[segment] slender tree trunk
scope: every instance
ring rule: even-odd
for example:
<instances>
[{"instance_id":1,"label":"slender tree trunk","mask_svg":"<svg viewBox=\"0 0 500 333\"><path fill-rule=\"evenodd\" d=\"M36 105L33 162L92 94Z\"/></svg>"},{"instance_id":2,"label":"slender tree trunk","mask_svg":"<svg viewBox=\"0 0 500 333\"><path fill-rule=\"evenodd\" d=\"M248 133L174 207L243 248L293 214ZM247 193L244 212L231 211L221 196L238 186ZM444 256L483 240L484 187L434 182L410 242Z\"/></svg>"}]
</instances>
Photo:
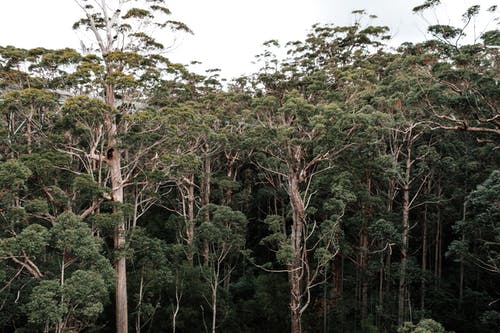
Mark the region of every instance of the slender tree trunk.
<instances>
[{"instance_id":1,"label":"slender tree trunk","mask_svg":"<svg viewBox=\"0 0 500 333\"><path fill-rule=\"evenodd\" d=\"M26 121L26 134L27 144L28 154L31 154L32 152L32 131L31 126L33 114L34 113L33 108L31 108L27 118Z\"/></svg>"},{"instance_id":2,"label":"slender tree trunk","mask_svg":"<svg viewBox=\"0 0 500 333\"><path fill-rule=\"evenodd\" d=\"M441 259L442 249L442 231L441 212L442 211L438 210L437 217L435 241L434 255L435 259L434 266L434 274L436 278L436 282L439 286L441 276L442 258Z\"/></svg>"},{"instance_id":3,"label":"slender tree trunk","mask_svg":"<svg viewBox=\"0 0 500 333\"><path fill-rule=\"evenodd\" d=\"M459 309L463 308L462 307L463 300L464 280L464 269L465 271L464 262L464 257L462 253L460 256L460 270L459 291ZM464 199L463 208L463 212L462 219L465 223L466 213L466 202ZM467 185L464 190L464 194L468 192ZM465 236L466 235L462 234L462 243L465 239Z\"/></svg>"},{"instance_id":4,"label":"slender tree trunk","mask_svg":"<svg viewBox=\"0 0 500 333\"><path fill-rule=\"evenodd\" d=\"M402 229L401 259L400 266L400 274L398 296L398 324L402 324L405 320L406 314L406 309L405 305L407 285L406 277L408 261L409 228L410 195L410 181L412 161L411 160L412 145L411 136L411 129L408 136L406 163L405 168L405 175L403 187L403 206Z\"/></svg>"},{"instance_id":5,"label":"slender tree trunk","mask_svg":"<svg viewBox=\"0 0 500 333\"><path fill-rule=\"evenodd\" d=\"M202 206L207 206L210 202L210 194L211 188L210 184L211 180L211 161L210 157L208 153L208 143L205 146L207 152L206 157L204 163L204 175L202 184L201 197L201 202ZM209 245L207 241L204 242L204 247L202 255L204 258L204 262L207 266L209 259ZM205 214L205 220L208 221L209 219L209 215L208 209Z\"/></svg>"},{"instance_id":6,"label":"slender tree trunk","mask_svg":"<svg viewBox=\"0 0 500 333\"><path fill-rule=\"evenodd\" d=\"M329 332L328 331L328 322L327 317L329 309L327 298L328 294L327 273L325 272L324 276L323 285L322 305L323 313L323 333Z\"/></svg>"},{"instance_id":7,"label":"slender tree trunk","mask_svg":"<svg viewBox=\"0 0 500 333\"><path fill-rule=\"evenodd\" d=\"M66 256L66 251L64 250L63 249L61 266L60 283L61 291L60 304L63 305L64 303L64 294L62 291L64 287L65 281L65 276ZM59 333L63 331L65 327L63 318L56 325L56 333Z\"/></svg>"},{"instance_id":8,"label":"slender tree trunk","mask_svg":"<svg viewBox=\"0 0 500 333\"><path fill-rule=\"evenodd\" d=\"M368 283L367 279L368 261L368 232L366 222L363 222L361 227L360 236L360 283L361 291L360 289L361 307L361 320L367 319L368 315Z\"/></svg>"},{"instance_id":9,"label":"slender tree trunk","mask_svg":"<svg viewBox=\"0 0 500 333\"><path fill-rule=\"evenodd\" d=\"M380 255L379 262L380 267L379 270L379 275L378 296L378 303L379 311L377 311L376 318L376 322L377 326L379 326L381 317L380 315L384 305L384 257L384 253L383 251Z\"/></svg>"},{"instance_id":10,"label":"slender tree trunk","mask_svg":"<svg viewBox=\"0 0 500 333\"><path fill-rule=\"evenodd\" d=\"M336 301L337 301L343 298L343 267L344 257L343 255L340 251L334 258L333 267L334 270L333 274L334 286L334 290L335 294L334 294Z\"/></svg>"},{"instance_id":11,"label":"slender tree trunk","mask_svg":"<svg viewBox=\"0 0 500 333\"><path fill-rule=\"evenodd\" d=\"M212 290L212 333L215 333L216 331L217 308L217 298L218 280L219 278L217 274Z\"/></svg>"},{"instance_id":12,"label":"slender tree trunk","mask_svg":"<svg viewBox=\"0 0 500 333\"><path fill-rule=\"evenodd\" d=\"M427 260L427 236L428 238L427 231L427 205L425 205L424 211L424 215L422 229L422 256L421 261L422 259L421 270L421 290L420 305L422 313L425 311L425 305L426 283Z\"/></svg>"},{"instance_id":13,"label":"slender tree trunk","mask_svg":"<svg viewBox=\"0 0 500 333\"><path fill-rule=\"evenodd\" d=\"M180 310L181 298L182 300L184 285L182 280L179 276L179 271L177 271L175 277L175 308L173 309L172 318L172 333L176 333L176 329L177 317Z\"/></svg>"},{"instance_id":14,"label":"slender tree trunk","mask_svg":"<svg viewBox=\"0 0 500 333\"><path fill-rule=\"evenodd\" d=\"M369 243L368 228L368 224L372 217L371 196L371 177L369 172L367 172L365 177L367 194L367 202L362 203L363 217L363 221L361 226L360 235L360 257L361 279L361 320L364 321L368 318L368 291L369 287L368 278L368 263L369 259L368 254Z\"/></svg>"},{"instance_id":15,"label":"slender tree trunk","mask_svg":"<svg viewBox=\"0 0 500 333\"><path fill-rule=\"evenodd\" d=\"M291 333L302 333L301 322L301 312L302 281L303 269L302 265L303 245L303 232L305 220L305 207L299 189L299 174L292 172L289 176L289 193L292 210L292 227L290 239L292 250L292 259L288 266L289 272L290 296L291 326Z\"/></svg>"},{"instance_id":16,"label":"slender tree trunk","mask_svg":"<svg viewBox=\"0 0 500 333\"><path fill-rule=\"evenodd\" d=\"M139 297L137 309L137 314L136 321L135 325L136 333L140 333L141 331L141 309L143 297L144 279L144 267L142 267L141 270L141 275L139 289Z\"/></svg>"},{"instance_id":17,"label":"slender tree trunk","mask_svg":"<svg viewBox=\"0 0 500 333\"><path fill-rule=\"evenodd\" d=\"M385 291L385 295L386 300L389 296L390 298L392 288L391 273L391 259L392 251L388 251L390 252L387 252L385 263L386 270L385 275L386 286Z\"/></svg>"},{"instance_id":18,"label":"slender tree trunk","mask_svg":"<svg viewBox=\"0 0 500 333\"><path fill-rule=\"evenodd\" d=\"M187 193L187 205L185 214L187 214L186 219L186 231L187 253L187 259L192 265L193 261L193 247L195 228L195 194L194 173L191 173L185 182L185 184L181 185Z\"/></svg>"},{"instance_id":19,"label":"slender tree trunk","mask_svg":"<svg viewBox=\"0 0 500 333\"><path fill-rule=\"evenodd\" d=\"M235 168L235 163L238 157L238 154L233 155L229 153L225 154L227 160L226 169L226 174L228 178L234 181L236 177L237 172ZM232 202L233 189L229 188L225 191L224 205L230 205Z\"/></svg>"},{"instance_id":20,"label":"slender tree trunk","mask_svg":"<svg viewBox=\"0 0 500 333\"><path fill-rule=\"evenodd\" d=\"M384 278L386 282L385 295L391 295L392 286L391 275L391 261L392 249L386 253L385 260L385 267ZM395 180L391 178L388 185L387 202L387 211L389 214L392 213L394 204L395 184ZM382 298L382 304L385 304L385 299ZM391 305L391 310L394 308ZM385 308L389 308L387 305ZM389 303L392 304L394 302Z\"/></svg>"},{"instance_id":21,"label":"slender tree trunk","mask_svg":"<svg viewBox=\"0 0 500 333\"><path fill-rule=\"evenodd\" d=\"M210 202L211 186L210 181L211 183L211 175L212 171L211 166L211 157L210 157L207 152L206 156L207 155L204 161L204 174L202 188L202 206L208 205ZM208 144L206 148L208 152Z\"/></svg>"}]
</instances>

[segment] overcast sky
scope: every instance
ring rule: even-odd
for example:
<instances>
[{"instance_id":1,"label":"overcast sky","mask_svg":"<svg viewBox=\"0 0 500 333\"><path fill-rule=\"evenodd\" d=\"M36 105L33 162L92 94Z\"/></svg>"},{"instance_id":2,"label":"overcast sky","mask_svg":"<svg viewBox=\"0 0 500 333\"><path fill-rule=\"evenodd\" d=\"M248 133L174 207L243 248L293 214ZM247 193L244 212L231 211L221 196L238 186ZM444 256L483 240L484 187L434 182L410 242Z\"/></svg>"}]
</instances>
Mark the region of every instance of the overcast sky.
<instances>
[{"instance_id":1,"label":"overcast sky","mask_svg":"<svg viewBox=\"0 0 500 333\"><path fill-rule=\"evenodd\" d=\"M274 39L284 42L303 39L311 26L315 23L333 23L337 25L348 25L353 23L352 10L364 9L370 14L378 15L378 19L368 23L389 26L394 37L394 46L404 41L417 41L425 39L425 30L426 24L421 17L412 13L411 9L425 0L175 0L168 0L167 5L172 11L172 19L184 22L194 31L195 35L178 35L175 47L167 56L177 62L188 63L192 60L202 61L204 68L220 68L223 76L228 78L251 73L254 69L251 64L264 41ZM81 11L73 0L0 0L0 46L11 45L26 48L42 46L46 48L80 47L79 37L70 27L81 15ZM438 19L441 24L460 23L461 14L473 4L480 4L484 10L497 2L493 0L442 0L442 5L437 12L430 12L425 16L434 24ZM484 21L477 25L485 25Z\"/></svg>"}]
</instances>

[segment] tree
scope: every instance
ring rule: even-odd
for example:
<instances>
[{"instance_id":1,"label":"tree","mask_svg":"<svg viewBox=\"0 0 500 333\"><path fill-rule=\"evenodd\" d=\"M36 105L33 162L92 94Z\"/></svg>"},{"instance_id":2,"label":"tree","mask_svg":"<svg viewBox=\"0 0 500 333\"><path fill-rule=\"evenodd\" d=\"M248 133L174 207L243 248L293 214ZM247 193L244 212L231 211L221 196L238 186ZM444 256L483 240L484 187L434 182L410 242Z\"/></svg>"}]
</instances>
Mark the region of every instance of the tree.
<instances>
[{"instance_id":1,"label":"tree","mask_svg":"<svg viewBox=\"0 0 500 333\"><path fill-rule=\"evenodd\" d=\"M32 290L25 310L30 323L42 327L47 331L52 328L55 332L62 332L69 329L76 331L92 326L94 321L103 311L104 305L108 300L109 291L113 283L112 269L108 261L101 253L101 244L93 236L90 228L72 213L66 212L57 217L52 228L48 229L40 224L31 224L11 238L4 238L1 247L1 252L32 274L39 282ZM54 266L58 266L59 272L49 270ZM22 272L20 270L15 278Z\"/></svg>"},{"instance_id":2,"label":"tree","mask_svg":"<svg viewBox=\"0 0 500 333\"><path fill-rule=\"evenodd\" d=\"M485 181L469 194L464 205L466 209L463 220L458 221L454 227L454 231L460 238L451 242L448 254L459 257L464 256L465 260L478 267L489 272L497 274L500 273L499 230L500 210L496 201L500 190L500 172L496 169Z\"/></svg>"},{"instance_id":3,"label":"tree","mask_svg":"<svg viewBox=\"0 0 500 333\"><path fill-rule=\"evenodd\" d=\"M227 270L225 264L232 256L236 256L245 244L245 238L247 219L241 212L235 211L226 206L219 206L211 204L203 207L198 216L201 221L200 227L196 229L196 237L200 251L205 259L205 263L201 268L202 275L209 285L211 293L209 305L212 311L211 332L215 333L217 328L218 298L218 293L221 283L227 279L231 273L232 269Z\"/></svg>"},{"instance_id":4,"label":"tree","mask_svg":"<svg viewBox=\"0 0 500 333\"><path fill-rule=\"evenodd\" d=\"M292 332L301 332L301 317L311 301L311 290L316 284L318 275L336 253L335 238L337 217L330 221L316 221L308 212L308 205L314 193L312 185L316 176L331 169L336 158L355 144L355 126L363 126L363 120L335 105L313 105L304 100L298 93L294 92L284 96L281 106L275 98L267 97L261 102L268 102L258 107L256 115L261 124L253 135L259 138L260 143L257 149L264 154L262 159L256 161L259 168L265 172L276 175L281 179L286 190L291 210L291 220L290 233L285 231L289 228L284 225L282 230L278 225L272 228L275 233L285 229L278 255L286 263L290 286L290 306L292 325ZM340 218L344 212L340 210L337 214ZM314 253L314 259L310 256Z\"/></svg>"},{"instance_id":5,"label":"tree","mask_svg":"<svg viewBox=\"0 0 500 333\"><path fill-rule=\"evenodd\" d=\"M423 319L416 325L409 322L405 322L404 325L400 326L397 331L399 333L446 333L446 332L442 325L438 322L432 319Z\"/></svg>"},{"instance_id":6,"label":"tree","mask_svg":"<svg viewBox=\"0 0 500 333\"><path fill-rule=\"evenodd\" d=\"M498 70L495 65L498 59L498 46L500 42L498 29L488 31L486 26L479 36L483 43L478 42L476 19L481 11L481 5L472 5L462 16L463 26L459 27L437 24L428 26L428 31L435 39L418 45L428 52L424 60L427 69L427 79L422 78L419 84L422 90L426 92L425 99L435 118L431 121L440 128L450 130L460 130L473 132L479 135L480 140L494 140L500 133L500 122L497 109L498 89L495 82L495 78L498 74ZM441 1L426 1L425 3L414 8L413 11L422 15L428 9L439 5ZM491 6L485 11L495 20L497 6ZM468 32L473 34L472 44L464 44L463 40Z\"/></svg>"},{"instance_id":7,"label":"tree","mask_svg":"<svg viewBox=\"0 0 500 333\"><path fill-rule=\"evenodd\" d=\"M74 29L86 29L90 31L97 44L97 50L104 64L104 70L102 78L103 96L105 102L113 112L108 112L104 115L104 131L106 135L105 150L104 154L96 154L95 150L88 153L98 161L107 164L110 174L111 199L118 204L117 209L124 201L124 192L125 180L122 171L122 151L119 145L119 134L127 129L126 123L119 114L136 109L136 104L144 97L143 93L147 86L149 75L157 71L148 71L148 67L152 69L158 59L156 52L163 50L164 46L145 31L144 24L157 28L164 28L169 27L175 30L190 31L185 25L179 22L163 19L171 13L164 5L164 0L147 1L143 2L122 0L112 1L103 1L90 4L85 1L75 0L86 16L74 25ZM126 266L126 257L121 255L115 264L116 274L116 322L117 332L128 332ZM115 248L118 252L124 249L126 241L126 230L124 221L116 224L115 237ZM141 64L149 64L144 71ZM114 112L121 105L118 114Z\"/></svg>"}]
</instances>

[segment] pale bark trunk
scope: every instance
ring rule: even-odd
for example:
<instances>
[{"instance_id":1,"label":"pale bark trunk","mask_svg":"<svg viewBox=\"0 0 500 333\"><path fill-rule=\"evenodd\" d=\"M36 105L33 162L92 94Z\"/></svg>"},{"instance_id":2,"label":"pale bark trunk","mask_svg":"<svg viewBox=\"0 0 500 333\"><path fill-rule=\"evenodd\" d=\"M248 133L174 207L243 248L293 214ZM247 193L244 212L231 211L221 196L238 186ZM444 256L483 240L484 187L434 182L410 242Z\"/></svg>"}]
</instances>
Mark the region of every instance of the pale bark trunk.
<instances>
[{"instance_id":1,"label":"pale bark trunk","mask_svg":"<svg viewBox=\"0 0 500 333\"><path fill-rule=\"evenodd\" d=\"M65 281L65 269L66 261L65 259L66 255L66 251L64 250L63 249L61 266L60 283L61 291L60 304L63 305L64 303L64 294L62 291L64 287ZM56 333L63 332L65 325L63 319L61 319L56 325Z\"/></svg>"},{"instance_id":2,"label":"pale bark trunk","mask_svg":"<svg viewBox=\"0 0 500 333\"><path fill-rule=\"evenodd\" d=\"M192 265L193 261L193 249L195 226L195 208L194 177L194 173L191 173L189 176L188 184L186 184L187 190L187 218L186 235L188 248L187 253L187 258Z\"/></svg>"},{"instance_id":3,"label":"pale bark trunk","mask_svg":"<svg viewBox=\"0 0 500 333\"><path fill-rule=\"evenodd\" d=\"M202 205L204 206L209 204L210 202L210 196L211 188L210 184L211 180L211 172L212 174L211 165L211 160L209 155L208 157L208 153L204 162L204 175L203 179L202 198Z\"/></svg>"},{"instance_id":4,"label":"pale bark trunk","mask_svg":"<svg viewBox=\"0 0 500 333\"><path fill-rule=\"evenodd\" d=\"M122 205L124 196L123 185L123 181L121 169L121 155L116 146L117 126L112 115L106 115L105 121L108 137L106 160L110 173L112 192L112 201ZM126 258L121 253L115 264L116 280L115 295L116 309L116 333L128 333L128 312L127 289L127 279ZM115 251L120 252L125 248L126 238L126 228L124 219L121 217L115 228L114 237L114 247ZM114 90L111 85L105 85L106 96L106 103L113 108L115 101ZM114 208L119 210L120 208Z\"/></svg>"},{"instance_id":5,"label":"pale bark trunk","mask_svg":"<svg viewBox=\"0 0 500 333\"><path fill-rule=\"evenodd\" d=\"M176 301L175 308L173 312L172 321L172 332L175 333L176 333L176 319L180 309L180 304L182 296L182 292L179 292L179 285L178 276L176 276L175 291L175 295Z\"/></svg>"},{"instance_id":6,"label":"pale bark trunk","mask_svg":"<svg viewBox=\"0 0 500 333\"><path fill-rule=\"evenodd\" d=\"M292 172L289 176L289 193L292 209L292 227L290 239L292 248L292 258L289 267L290 300L291 320L291 333L302 333L301 322L302 306L301 302L302 290L302 269L303 235L303 231L305 220L305 207L300 192L298 175Z\"/></svg>"},{"instance_id":7,"label":"pale bark trunk","mask_svg":"<svg viewBox=\"0 0 500 333\"><path fill-rule=\"evenodd\" d=\"M211 188L210 184L211 180L211 162L208 152L204 163L204 174L202 186L201 201L202 206L207 206L210 202L210 194ZM209 248L208 242L204 241L204 247L202 255L203 255L205 265L207 265L209 261ZM208 209L205 214L205 221L209 221L209 214ZM206 147L207 151L208 151L208 144Z\"/></svg>"},{"instance_id":8,"label":"pale bark trunk","mask_svg":"<svg viewBox=\"0 0 500 333\"><path fill-rule=\"evenodd\" d=\"M213 287L212 290L212 333L215 333L216 331L217 308L217 297L218 281L219 277L217 276Z\"/></svg>"},{"instance_id":9,"label":"pale bark trunk","mask_svg":"<svg viewBox=\"0 0 500 333\"><path fill-rule=\"evenodd\" d=\"M144 267L142 267L141 270L141 275L139 289L139 297L137 309L136 326L136 333L140 333L141 331L141 309L143 297L144 281L144 275L143 277L144 271Z\"/></svg>"},{"instance_id":10,"label":"pale bark trunk","mask_svg":"<svg viewBox=\"0 0 500 333\"><path fill-rule=\"evenodd\" d=\"M406 277L408 260L407 254L409 241L409 222L410 200L410 184L411 168L412 164L411 159L412 146L411 137L411 130L409 133L407 146L404 184L403 185L403 206L402 229L401 259L400 266L400 274L398 296L398 324L402 324L404 322L406 315L406 309L405 305L407 285Z\"/></svg>"},{"instance_id":11,"label":"pale bark trunk","mask_svg":"<svg viewBox=\"0 0 500 333\"><path fill-rule=\"evenodd\" d=\"M434 267L434 273L436 278L436 282L439 286L441 276L442 264L442 232L441 213L442 212L438 211L437 220L435 240L435 245L434 254L435 258Z\"/></svg>"},{"instance_id":12,"label":"pale bark trunk","mask_svg":"<svg viewBox=\"0 0 500 333\"><path fill-rule=\"evenodd\" d=\"M123 178L121 170L121 152L116 148L118 131L115 116L114 114L108 113L105 117L105 124L107 135L107 151L105 161L109 168L112 189L111 193L113 202L116 202L120 206L123 202L124 192L123 185ZM115 264L116 280L115 293L116 333L128 333L128 314L126 257L121 253ZM89 21L89 27L95 37L106 66L105 73L105 79L117 72L105 58L108 53L112 51L114 46L113 33L114 25L117 14L116 12L112 19L108 14L108 7L104 0L102 0L101 5L102 13L105 18L105 34L98 29L93 16L82 7L86 14ZM117 222L114 232L114 249L118 254L125 248L126 238L126 226L124 218L120 216L120 221ZM115 89L113 85L108 83L103 83L105 103L113 110L115 107ZM121 207L114 207L115 211L118 213Z\"/></svg>"},{"instance_id":13,"label":"pale bark trunk","mask_svg":"<svg viewBox=\"0 0 500 333\"><path fill-rule=\"evenodd\" d=\"M27 144L28 154L31 154L32 152L32 132L31 125L34 112L33 107L32 108L31 106L30 111L26 120L26 134Z\"/></svg>"}]
</instances>

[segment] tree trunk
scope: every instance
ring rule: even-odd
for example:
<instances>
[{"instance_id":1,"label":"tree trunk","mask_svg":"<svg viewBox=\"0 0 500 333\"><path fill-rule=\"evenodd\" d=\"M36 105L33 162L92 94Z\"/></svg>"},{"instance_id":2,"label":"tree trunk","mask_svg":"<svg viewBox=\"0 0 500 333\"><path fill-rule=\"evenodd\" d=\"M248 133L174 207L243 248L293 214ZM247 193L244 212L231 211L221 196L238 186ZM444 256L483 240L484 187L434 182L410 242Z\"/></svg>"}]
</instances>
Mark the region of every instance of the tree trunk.
<instances>
[{"instance_id":1,"label":"tree trunk","mask_svg":"<svg viewBox=\"0 0 500 333\"><path fill-rule=\"evenodd\" d=\"M368 224L372 217L372 209L370 200L371 198L371 177L369 172L367 172L365 177L367 194L367 199L365 203L362 203L363 219L360 232L360 257L361 279L361 320L363 321L367 319L368 315L368 290L369 286L368 279L368 249L369 245L368 228Z\"/></svg>"},{"instance_id":2,"label":"tree trunk","mask_svg":"<svg viewBox=\"0 0 500 333\"><path fill-rule=\"evenodd\" d=\"M144 292L144 267L141 267L141 275L139 289L139 296L137 310L136 325L136 333L140 333L141 331L141 309Z\"/></svg>"},{"instance_id":3,"label":"tree trunk","mask_svg":"<svg viewBox=\"0 0 500 333\"><path fill-rule=\"evenodd\" d=\"M380 315L384 305L384 272L384 252L383 251L380 255L379 262L380 267L379 270L379 275L378 296L378 301L379 311L377 311L376 318L376 323L378 327L380 324Z\"/></svg>"},{"instance_id":4,"label":"tree trunk","mask_svg":"<svg viewBox=\"0 0 500 333\"><path fill-rule=\"evenodd\" d=\"M289 193L292 210L292 227L290 239L292 250L292 259L288 266L289 272L290 296L291 324L291 333L302 333L301 325L302 303L301 305L302 287L302 283L303 269L302 265L303 245L303 232L305 220L305 207L300 193L299 184L299 174L292 172L289 176Z\"/></svg>"},{"instance_id":5,"label":"tree trunk","mask_svg":"<svg viewBox=\"0 0 500 333\"><path fill-rule=\"evenodd\" d=\"M441 270L442 260L441 256L442 248L442 229L441 216L441 212L442 211L438 210L437 217L436 229L435 242L434 255L435 259L434 266L434 272L436 283L439 284L439 282L441 275Z\"/></svg>"},{"instance_id":6,"label":"tree trunk","mask_svg":"<svg viewBox=\"0 0 500 333\"><path fill-rule=\"evenodd\" d=\"M204 162L204 174L202 188L202 206L208 205L210 203L210 199L211 185L210 187L212 169L211 168L211 159L207 152ZM208 144L206 148L208 152Z\"/></svg>"},{"instance_id":7,"label":"tree trunk","mask_svg":"<svg viewBox=\"0 0 500 333\"><path fill-rule=\"evenodd\" d=\"M402 229L401 259L400 266L400 274L398 296L398 324L402 324L405 320L406 315L406 311L405 303L407 286L406 275L408 260L409 229L410 194L410 179L412 162L411 157L412 148L411 129L408 136L406 163L405 168L405 175L403 187L403 206Z\"/></svg>"},{"instance_id":8,"label":"tree trunk","mask_svg":"<svg viewBox=\"0 0 500 333\"><path fill-rule=\"evenodd\" d=\"M126 259L125 255L119 252L124 251L126 240L126 228L124 218L120 216L120 221L116 224L114 235L114 248L119 256L115 264L116 278L116 293L115 297L116 305L116 333L128 333L128 312L127 289L127 278ZM106 162L109 168L112 192L112 200L120 206L123 202L124 195L122 174L121 169L121 152L116 148L117 128L113 114L108 114L105 119L105 123L107 131L108 139L106 158ZM113 87L109 84L105 84L105 102L112 108L114 108L115 96ZM115 213L120 213L122 208L114 206Z\"/></svg>"},{"instance_id":9,"label":"tree trunk","mask_svg":"<svg viewBox=\"0 0 500 333\"><path fill-rule=\"evenodd\" d=\"M114 243L115 251L119 252L119 257L115 265L116 277L116 323L117 333L128 333L127 282L126 256L120 252L125 249L126 237L125 222L122 216L120 221L115 228ZM113 200L119 204L123 203L123 184L120 166L120 159L119 152L113 150L112 157L108 164L110 168L113 192Z\"/></svg>"},{"instance_id":10,"label":"tree trunk","mask_svg":"<svg viewBox=\"0 0 500 333\"><path fill-rule=\"evenodd\" d=\"M212 290L212 333L215 333L216 331L216 327L217 309L217 298L218 280L219 279L218 274L217 274Z\"/></svg>"},{"instance_id":11,"label":"tree trunk","mask_svg":"<svg viewBox=\"0 0 500 333\"><path fill-rule=\"evenodd\" d=\"M361 304L361 320L367 319L368 313L368 283L367 279L368 261L368 232L366 222L363 222L361 227L360 236L360 278L361 288L360 292Z\"/></svg>"},{"instance_id":12,"label":"tree trunk","mask_svg":"<svg viewBox=\"0 0 500 333\"><path fill-rule=\"evenodd\" d=\"M32 119L34 111L33 112L33 107L31 107L30 112L26 120L26 130L27 148L28 154L31 154L32 152L32 131L31 127Z\"/></svg>"},{"instance_id":13,"label":"tree trunk","mask_svg":"<svg viewBox=\"0 0 500 333\"><path fill-rule=\"evenodd\" d=\"M460 269L459 290L459 309L462 309L463 298L464 282L464 273L465 269L464 264L464 257L462 253L460 256ZM464 199L463 208L463 214L462 219L465 223L466 215L466 202ZM462 234L462 242L466 241L465 240L465 234ZM467 186L466 186L463 193L468 193L468 191Z\"/></svg>"},{"instance_id":14,"label":"tree trunk","mask_svg":"<svg viewBox=\"0 0 500 333\"><path fill-rule=\"evenodd\" d=\"M420 305L422 313L424 313L425 309L426 280L427 260L427 222L427 205L425 205L424 211L424 215L422 229L422 248L421 281L421 290Z\"/></svg>"},{"instance_id":15,"label":"tree trunk","mask_svg":"<svg viewBox=\"0 0 500 333\"><path fill-rule=\"evenodd\" d=\"M211 180L211 162L210 157L208 153L208 143L205 147L207 152L204 163L204 175L202 184L201 195L201 202L202 206L207 206L210 202L210 194L211 188L210 184ZM209 258L209 246L207 241L204 242L204 247L202 255L204 258L204 264L208 266ZM206 210L205 217L205 221L209 221L209 212L210 211Z\"/></svg>"},{"instance_id":16,"label":"tree trunk","mask_svg":"<svg viewBox=\"0 0 500 333\"><path fill-rule=\"evenodd\" d=\"M237 172L235 168L235 163L237 159L238 155L237 153L233 155L229 153L225 154L227 160L226 169L226 175L229 179L235 181ZM224 204L228 206L232 203L232 199L233 191L230 187L225 192Z\"/></svg>"},{"instance_id":17,"label":"tree trunk","mask_svg":"<svg viewBox=\"0 0 500 333\"><path fill-rule=\"evenodd\" d=\"M192 265L193 261L193 247L195 227L195 196L194 191L195 187L194 180L194 173L191 173L185 185L187 194L187 217L186 215L187 221L186 230L187 254L187 258Z\"/></svg>"},{"instance_id":18,"label":"tree trunk","mask_svg":"<svg viewBox=\"0 0 500 333\"><path fill-rule=\"evenodd\" d=\"M175 274L175 306L172 313L172 333L176 333L177 316L178 316L180 309L181 300L183 296L183 292L184 286L182 279L179 276L179 272L178 270Z\"/></svg>"}]
</instances>

